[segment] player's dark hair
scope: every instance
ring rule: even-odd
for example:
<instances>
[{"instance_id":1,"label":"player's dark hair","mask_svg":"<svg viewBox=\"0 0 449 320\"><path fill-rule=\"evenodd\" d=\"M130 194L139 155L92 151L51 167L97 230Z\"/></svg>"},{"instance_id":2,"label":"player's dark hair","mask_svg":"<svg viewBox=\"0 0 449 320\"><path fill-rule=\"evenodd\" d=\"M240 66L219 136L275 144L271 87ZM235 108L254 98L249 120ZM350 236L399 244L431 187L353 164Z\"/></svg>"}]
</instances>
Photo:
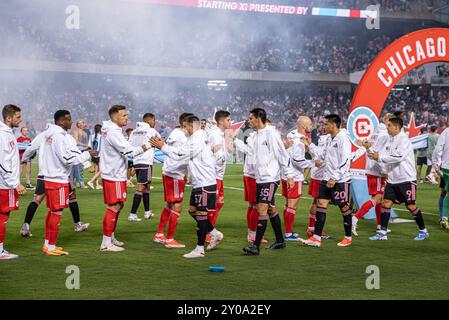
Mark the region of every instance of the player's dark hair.
<instances>
[{"instance_id":1,"label":"player's dark hair","mask_svg":"<svg viewBox=\"0 0 449 320\"><path fill-rule=\"evenodd\" d=\"M264 123L264 125L267 121L267 115L265 110L261 108L256 108L252 110L251 109L250 114L252 114L255 118L260 119L261 119L262 123Z\"/></svg>"},{"instance_id":2,"label":"player's dark hair","mask_svg":"<svg viewBox=\"0 0 449 320\"><path fill-rule=\"evenodd\" d=\"M399 127L401 130L403 126L403 120L401 118L395 117L390 119L390 123L391 123L396 126L400 126Z\"/></svg>"},{"instance_id":3,"label":"player's dark hair","mask_svg":"<svg viewBox=\"0 0 449 320\"><path fill-rule=\"evenodd\" d=\"M67 110L59 110L55 112L54 116L54 120L55 124L57 124L59 120L60 120L67 116L68 115L70 115L70 112Z\"/></svg>"},{"instance_id":4,"label":"player's dark hair","mask_svg":"<svg viewBox=\"0 0 449 320\"><path fill-rule=\"evenodd\" d=\"M109 109L108 113L111 118L112 118L113 115L118 113L121 110L126 110L126 106L122 105L114 105Z\"/></svg>"},{"instance_id":5,"label":"player's dark hair","mask_svg":"<svg viewBox=\"0 0 449 320\"><path fill-rule=\"evenodd\" d=\"M437 126L433 125L430 127L430 131L432 132L436 132L438 128Z\"/></svg>"},{"instance_id":6,"label":"player's dark hair","mask_svg":"<svg viewBox=\"0 0 449 320\"><path fill-rule=\"evenodd\" d=\"M13 117L16 112L20 112L21 110L18 106L10 104L4 106L2 112L3 120L6 120L7 117Z\"/></svg>"},{"instance_id":7,"label":"player's dark hair","mask_svg":"<svg viewBox=\"0 0 449 320\"><path fill-rule=\"evenodd\" d=\"M402 118L404 113L403 111L398 111L400 110L396 111L392 114L397 118Z\"/></svg>"},{"instance_id":8,"label":"player's dark hair","mask_svg":"<svg viewBox=\"0 0 449 320\"><path fill-rule=\"evenodd\" d=\"M179 117L179 123L182 127L183 122L185 122L185 121L188 116L192 116L193 114L194 113L190 113L184 112L186 113L182 113Z\"/></svg>"},{"instance_id":9,"label":"player's dark hair","mask_svg":"<svg viewBox=\"0 0 449 320\"><path fill-rule=\"evenodd\" d=\"M145 113L143 116L143 120L147 119L148 118L155 118L155 115L151 113Z\"/></svg>"},{"instance_id":10,"label":"player's dark hair","mask_svg":"<svg viewBox=\"0 0 449 320\"><path fill-rule=\"evenodd\" d=\"M331 115L326 115L325 118L326 119L330 122L333 123L339 128L341 127L341 117L336 114L329 114Z\"/></svg>"},{"instance_id":11,"label":"player's dark hair","mask_svg":"<svg viewBox=\"0 0 449 320\"><path fill-rule=\"evenodd\" d=\"M28 127L22 127L20 130L20 131L22 134L24 129L28 129Z\"/></svg>"},{"instance_id":12,"label":"player's dark hair","mask_svg":"<svg viewBox=\"0 0 449 320\"><path fill-rule=\"evenodd\" d=\"M217 123L217 125L219 121L231 115L230 112L224 110L220 110L215 113L215 117L214 118Z\"/></svg>"},{"instance_id":13,"label":"player's dark hair","mask_svg":"<svg viewBox=\"0 0 449 320\"><path fill-rule=\"evenodd\" d=\"M132 128L128 128L124 131L128 134L130 132L134 131L133 130Z\"/></svg>"},{"instance_id":14,"label":"player's dark hair","mask_svg":"<svg viewBox=\"0 0 449 320\"><path fill-rule=\"evenodd\" d=\"M186 117L185 122L189 123L190 124L195 122L199 122L200 120L197 116L193 115L188 115L190 116Z\"/></svg>"},{"instance_id":15,"label":"player's dark hair","mask_svg":"<svg viewBox=\"0 0 449 320\"><path fill-rule=\"evenodd\" d=\"M207 119L203 119L205 118L201 119L200 121L204 121L207 122Z\"/></svg>"}]
</instances>

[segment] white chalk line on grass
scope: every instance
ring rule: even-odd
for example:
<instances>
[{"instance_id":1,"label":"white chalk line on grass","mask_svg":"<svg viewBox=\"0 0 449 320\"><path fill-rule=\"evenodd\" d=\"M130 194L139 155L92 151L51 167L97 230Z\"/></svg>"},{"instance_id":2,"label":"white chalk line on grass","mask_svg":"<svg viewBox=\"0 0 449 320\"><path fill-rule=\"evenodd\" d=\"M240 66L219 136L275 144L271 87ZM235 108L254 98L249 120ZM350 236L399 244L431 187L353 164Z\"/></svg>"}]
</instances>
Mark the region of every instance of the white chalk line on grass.
<instances>
[{"instance_id":1,"label":"white chalk line on grass","mask_svg":"<svg viewBox=\"0 0 449 320\"><path fill-rule=\"evenodd\" d=\"M224 186L225 189L235 190L240 191L244 191L244 189L239 187ZM427 215L435 216L439 216L439 214L432 213L426 212L422 212L422 214ZM409 212L409 211L405 209L395 208L394 209L394 210L404 212ZM307 196L303 196L302 199L311 200L313 200L313 198ZM159 177L153 177L153 179L163 180ZM282 197L282 195L278 193L277 193L274 195Z\"/></svg>"}]
</instances>

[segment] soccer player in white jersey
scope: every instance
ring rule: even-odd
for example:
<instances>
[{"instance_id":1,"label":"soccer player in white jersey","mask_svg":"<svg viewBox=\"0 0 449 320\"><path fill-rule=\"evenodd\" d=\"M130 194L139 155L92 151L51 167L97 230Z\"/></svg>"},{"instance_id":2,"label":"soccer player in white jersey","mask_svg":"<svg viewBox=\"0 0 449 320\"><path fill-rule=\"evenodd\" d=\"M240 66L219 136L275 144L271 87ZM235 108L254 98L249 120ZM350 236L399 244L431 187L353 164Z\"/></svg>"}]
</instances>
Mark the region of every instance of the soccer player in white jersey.
<instances>
[{"instance_id":1,"label":"soccer player in white jersey","mask_svg":"<svg viewBox=\"0 0 449 320\"><path fill-rule=\"evenodd\" d=\"M157 232L153 238L154 242L163 244L166 248L184 248L185 244L176 241L174 237L179 218L182 210L182 204L188 167L188 160L180 161L171 158L167 156L164 159L162 170L162 177L164 188L164 198L166 205L163 209L161 214ZM165 143L169 146L178 149L185 145L188 141L186 127L186 118L194 115L191 113L183 113L179 118L179 122L180 126L175 128L170 134ZM165 228L168 222L167 235L165 237Z\"/></svg>"},{"instance_id":2,"label":"soccer player in white jersey","mask_svg":"<svg viewBox=\"0 0 449 320\"><path fill-rule=\"evenodd\" d=\"M39 206L45 198L45 186L43 173L40 164L39 169L33 200L29 203L21 230L20 235L24 237L31 237L32 235L30 228L31 223ZM75 184L69 181L69 208L71 212L74 223L74 228L75 232L81 232L87 230L91 224L88 223L83 223L80 218L80 212L75 190ZM25 152L21 161L30 161L36 154L40 148L40 147L45 141L46 137L51 135L51 133L56 129L56 125L48 124L46 130L38 134L33 140L30 147ZM76 142L72 135L66 134L67 142L76 148ZM87 161L82 165L85 167L89 166L91 162ZM47 236L45 240L49 240Z\"/></svg>"},{"instance_id":3,"label":"soccer player in white jersey","mask_svg":"<svg viewBox=\"0 0 449 320\"><path fill-rule=\"evenodd\" d=\"M321 247L321 235L325 224L327 209L330 202L338 206L342 214L344 222L345 237L342 241L338 243L338 246L348 246L352 244L351 229L352 220L349 199L349 193L351 180L350 165L352 159L351 144L347 131L340 129L341 124L341 120L339 116L335 114L325 116L325 121L326 131L329 135L323 148L319 149L312 143L310 147L311 152L315 154L321 152L325 153L320 157L324 158L325 164L325 171L319 187L316 215L316 219L314 235L304 242L308 246Z\"/></svg>"},{"instance_id":4,"label":"soccer player in white jersey","mask_svg":"<svg viewBox=\"0 0 449 320\"><path fill-rule=\"evenodd\" d=\"M448 126L441 134L438 139L437 144L434 151L432 155L433 170L437 172L441 170L442 174L440 184L441 192L439 200L440 214L440 224L443 229L449 229L449 224L448 220L449 212L449 128ZM449 117L448 119L448 125L449 127Z\"/></svg>"},{"instance_id":5,"label":"soccer player in white jersey","mask_svg":"<svg viewBox=\"0 0 449 320\"><path fill-rule=\"evenodd\" d=\"M6 260L17 259L18 255L10 253L4 249L4 242L6 230L6 224L10 217L11 211L19 210L19 195L26 195L26 188L20 184L20 165L18 145L12 128L18 128L22 120L21 115L21 108L10 104L3 107L2 112L3 122L0 122L0 260Z\"/></svg>"},{"instance_id":6,"label":"soccer player in white jersey","mask_svg":"<svg viewBox=\"0 0 449 320\"><path fill-rule=\"evenodd\" d=\"M137 179L137 185L133 200L131 211L128 217L128 221L137 222L142 221L136 214L142 200L144 205L144 218L149 219L155 215L150 210L150 187L152 179L152 169L154 158L154 149L152 148L142 154L135 156L133 160L133 163ZM146 113L143 117L143 122L137 122L136 127L131 134L129 140L134 147L140 146L148 142L151 137L155 136L160 137L159 133L151 126L155 118L154 114Z\"/></svg>"},{"instance_id":7,"label":"soccer player in white jersey","mask_svg":"<svg viewBox=\"0 0 449 320\"><path fill-rule=\"evenodd\" d=\"M104 202L107 206L103 222L103 239L100 248L101 251L119 252L124 250L124 243L115 239L115 233L120 212L123 208L127 197L127 173L128 155L135 157L145 152L151 148L149 141L139 146L134 147L127 141L122 132L122 128L128 123L128 112L126 106L120 105L114 105L109 110L110 121L103 121L102 132L102 147L100 151L100 168L103 186Z\"/></svg>"},{"instance_id":8,"label":"soccer player in white jersey","mask_svg":"<svg viewBox=\"0 0 449 320\"><path fill-rule=\"evenodd\" d=\"M187 143L182 146L177 148L165 144L162 139L153 137L151 140L152 145L160 149L169 157L175 160L182 161L189 160L188 165L193 189L192 190L190 201L189 214L194 218L197 223L197 247L189 253L184 255L185 258L199 258L205 256L204 246L207 232L211 233L211 241L207 248L209 250L215 248L219 241L223 240L223 234L214 228L208 217L208 213L215 210L217 191L215 168L216 163L213 152L219 149L213 150L209 144L207 135L205 131L200 129L200 119L193 115L186 118L186 130L189 136Z\"/></svg>"},{"instance_id":9,"label":"soccer player in white jersey","mask_svg":"<svg viewBox=\"0 0 449 320\"><path fill-rule=\"evenodd\" d=\"M291 165L289 156L282 141L280 134L274 127L268 125L266 111L260 108L254 108L249 115L249 121L252 127L256 129L254 146L256 157L256 185L258 209L259 217L255 240L252 245L243 249L244 252L249 255L260 255L260 245L267 226L267 220L269 218L275 234L276 240L268 249L281 249L286 247L281 225L281 221L275 206L275 193L279 183L281 171L285 176L287 180L288 191L294 187L293 172Z\"/></svg>"},{"instance_id":10,"label":"soccer player in white jersey","mask_svg":"<svg viewBox=\"0 0 449 320\"><path fill-rule=\"evenodd\" d=\"M357 227L358 221L374 207L377 221L377 229L380 230L381 224L380 218L382 211L382 204L386 181L386 177L387 173L380 163L367 157L366 160L366 174L369 194L371 198L360 206L360 208L352 218L352 234L357 235ZM394 115L389 113L385 115L384 114L382 126L380 126L376 135L372 137L371 141L364 142L363 145L369 152L382 152L387 145L389 137L386 127L389 121Z\"/></svg>"},{"instance_id":11,"label":"soccer player in white jersey","mask_svg":"<svg viewBox=\"0 0 449 320\"><path fill-rule=\"evenodd\" d=\"M237 150L245 154L244 161L243 175L244 185L244 199L248 204L246 217L248 232L247 238L248 242L253 243L255 239L258 221L257 201L256 180L256 158L254 140L256 131L251 127L251 123L248 121L248 126L250 132L245 142L236 138L234 140L234 145ZM262 239L261 243L265 245L269 241Z\"/></svg>"},{"instance_id":12,"label":"soccer player in white jersey","mask_svg":"<svg viewBox=\"0 0 449 320\"><path fill-rule=\"evenodd\" d=\"M299 241L300 239L297 233L293 231L293 227L297 206L301 196L302 196L302 187L304 179L304 169L313 167L314 162L305 158L306 150L305 145L301 140L301 138L305 138L312 130L312 122L310 118L306 116L300 116L297 120L296 124L297 128L291 131L287 136L286 148L291 160L294 176L294 187L290 189L288 188L287 181L285 174L282 174L282 194L286 200L283 213L285 226L285 241Z\"/></svg>"},{"instance_id":13,"label":"soccer player in white jersey","mask_svg":"<svg viewBox=\"0 0 449 320\"><path fill-rule=\"evenodd\" d=\"M387 184L385 190L381 218L381 229L369 240L387 240L387 228L390 217L391 209L394 203L398 204L405 203L407 208L414 218L420 231L414 240L423 240L429 237L421 211L416 205L416 193L417 187L414 151L411 143L406 134L402 132L403 122L400 118L395 117L390 119L387 125L387 129L389 136L389 140L386 147L380 152L372 152L368 153L368 157L373 160L377 161L384 165L388 174Z\"/></svg>"},{"instance_id":14,"label":"soccer player in white jersey","mask_svg":"<svg viewBox=\"0 0 449 320\"><path fill-rule=\"evenodd\" d=\"M81 152L76 147L76 143L68 138L68 131L72 125L72 119L69 111L65 110L57 110L54 115L55 124L45 131L46 135L39 149L39 164L44 180L45 193L47 200L47 206L49 210L46 219L46 239L44 243L43 250L48 256L57 256L68 255L68 253L56 245L63 209L69 207L69 178L72 167L87 162L91 157L97 155L96 151L92 150Z\"/></svg>"},{"instance_id":15,"label":"soccer player in white jersey","mask_svg":"<svg viewBox=\"0 0 449 320\"><path fill-rule=\"evenodd\" d=\"M220 110L216 112L214 117L216 122L216 126L212 126L208 130L206 126L210 145L215 151L214 155L216 163L215 168L216 172L217 194L217 201L216 210L209 212L209 221L215 226L219 213L224 204L224 189L223 182L228 154L225 141L225 131L231 128L231 116L228 111Z\"/></svg>"}]
</instances>

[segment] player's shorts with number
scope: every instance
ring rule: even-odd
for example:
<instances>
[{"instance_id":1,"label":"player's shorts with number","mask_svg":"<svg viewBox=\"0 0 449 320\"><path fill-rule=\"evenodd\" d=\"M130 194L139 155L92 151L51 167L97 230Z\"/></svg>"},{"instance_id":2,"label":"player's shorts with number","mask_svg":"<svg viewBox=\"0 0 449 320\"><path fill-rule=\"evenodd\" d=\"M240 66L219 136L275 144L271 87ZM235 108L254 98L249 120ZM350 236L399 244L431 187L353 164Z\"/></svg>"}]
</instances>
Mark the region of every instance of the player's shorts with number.
<instances>
[{"instance_id":1,"label":"player's shorts with number","mask_svg":"<svg viewBox=\"0 0 449 320\"><path fill-rule=\"evenodd\" d=\"M19 196L18 192L14 189L0 189L0 213L7 213L11 211L18 210L19 208Z\"/></svg>"},{"instance_id":2,"label":"player's shorts with number","mask_svg":"<svg viewBox=\"0 0 449 320\"><path fill-rule=\"evenodd\" d=\"M257 196L256 183L256 179L248 176L244 176L244 200L250 203L257 203Z\"/></svg>"},{"instance_id":3,"label":"player's shorts with number","mask_svg":"<svg viewBox=\"0 0 449 320\"><path fill-rule=\"evenodd\" d=\"M162 175L163 182L164 188L164 199L166 203L182 202L183 200L184 191L185 187L185 181L182 179L176 179L166 175Z\"/></svg>"},{"instance_id":4,"label":"player's shorts with number","mask_svg":"<svg viewBox=\"0 0 449 320\"><path fill-rule=\"evenodd\" d=\"M311 178L310 181L308 188L308 195L309 195L316 199L317 198L318 198L319 189L320 183L321 185L321 180L319 180Z\"/></svg>"},{"instance_id":5,"label":"player's shorts with number","mask_svg":"<svg viewBox=\"0 0 449 320\"><path fill-rule=\"evenodd\" d=\"M127 192L126 181L112 181L104 179L102 179L104 202L104 203L108 205L114 205L118 203L119 202L125 202L127 197Z\"/></svg>"},{"instance_id":6,"label":"player's shorts with number","mask_svg":"<svg viewBox=\"0 0 449 320\"><path fill-rule=\"evenodd\" d=\"M336 183L333 188L327 188L327 181L322 180L319 188L318 199L330 200L333 204L341 207L347 205L349 202L349 194L351 182L349 180L348 182Z\"/></svg>"},{"instance_id":7,"label":"player's shorts with number","mask_svg":"<svg viewBox=\"0 0 449 320\"><path fill-rule=\"evenodd\" d=\"M279 180L278 182L262 183L258 183L256 184L257 196L257 203L261 203L268 204L272 206L276 205L275 204L275 194L277 189L279 185Z\"/></svg>"},{"instance_id":8,"label":"player's shorts with number","mask_svg":"<svg viewBox=\"0 0 449 320\"><path fill-rule=\"evenodd\" d=\"M69 183L58 183L54 182L44 181L47 208L53 211L60 211L69 206Z\"/></svg>"},{"instance_id":9,"label":"player's shorts with number","mask_svg":"<svg viewBox=\"0 0 449 320\"><path fill-rule=\"evenodd\" d=\"M216 209L217 185L207 186L198 188L194 188L191 193L190 202L190 206L196 207L196 210L203 212L213 211Z\"/></svg>"},{"instance_id":10,"label":"player's shorts with number","mask_svg":"<svg viewBox=\"0 0 449 320\"><path fill-rule=\"evenodd\" d=\"M282 196L286 197L289 199L296 199L301 197L302 195L302 181L295 181L293 188L289 190L288 188L288 184L286 180L282 179Z\"/></svg>"},{"instance_id":11,"label":"player's shorts with number","mask_svg":"<svg viewBox=\"0 0 449 320\"><path fill-rule=\"evenodd\" d=\"M379 194L384 194L385 189L386 179L382 177L380 177L373 175L367 174L367 179L369 195L373 196Z\"/></svg>"},{"instance_id":12,"label":"player's shorts with number","mask_svg":"<svg viewBox=\"0 0 449 320\"><path fill-rule=\"evenodd\" d=\"M416 200L417 184L415 180L410 182L406 182L397 184L393 184L387 183L385 190L384 199L392 201L397 204L405 203L406 205L415 204Z\"/></svg>"}]
</instances>

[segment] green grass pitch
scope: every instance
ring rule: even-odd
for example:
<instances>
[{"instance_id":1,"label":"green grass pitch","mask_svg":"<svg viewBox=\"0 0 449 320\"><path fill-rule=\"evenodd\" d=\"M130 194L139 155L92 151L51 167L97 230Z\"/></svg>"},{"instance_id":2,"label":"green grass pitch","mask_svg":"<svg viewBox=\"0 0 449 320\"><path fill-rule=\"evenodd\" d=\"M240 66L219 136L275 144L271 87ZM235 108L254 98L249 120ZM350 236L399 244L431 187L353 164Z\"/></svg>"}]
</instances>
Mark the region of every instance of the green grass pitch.
<instances>
[{"instance_id":1,"label":"green grass pitch","mask_svg":"<svg viewBox=\"0 0 449 320\"><path fill-rule=\"evenodd\" d=\"M160 176L161 165L156 165L153 191L151 197L151 208L156 214L155 218L137 223L127 221L134 189L128 189L128 201L119 219L117 238L126 243L126 250L122 253L100 253L99 248L102 235L102 220L105 209L101 191L77 190L82 220L91 223L90 230L75 234L69 209L64 211L58 241L71 255L64 257L48 257L41 251L44 233L45 204L41 205L31 226L33 238L22 238L19 233L27 205L32 198L32 192L21 199L21 210L13 213L7 226L6 249L21 256L18 260L0 262L0 299L291 299L447 299L449 274L448 233L439 228L437 212L438 186L423 184L418 187L418 205L425 212L434 214L424 216L431 238L422 242L413 241L418 231L415 223L392 224L388 241L370 242L367 237L373 235L375 221L360 221L359 234L351 247L340 248L335 245L343 236L342 218L335 208L329 210L325 230L335 238L324 241L322 248L305 247L299 243L288 243L286 249L270 252L263 249L258 257L243 255L242 249L246 244L246 204L243 200L241 165L229 165L225 179L225 196L225 205L220 214L217 226L224 234L224 240L216 250L206 254L206 258L189 260L181 256L195 246L196 238L195 224L187 212L190 189L186 190L185 203L176 234L178 240L188 245L185 249L168 249L152 242L163 204L163 188ZM309 199L301 199L294 227L304 238L308 217ZM366 267L374 264L380 268L380 290L366 289ZM80 290L66 289L66 268L71 264L80 268ZM208 271L208 266L225 266L225 273L212 273ZM284 202L283 198L277 196L276 203L281 214ZM266 236L268 240L274 240L273 232L269 224ZM410 219L409 213L400 211L400 217ZM138 216L143 217L142 206Z\"/></svg>"}]
</instances>

